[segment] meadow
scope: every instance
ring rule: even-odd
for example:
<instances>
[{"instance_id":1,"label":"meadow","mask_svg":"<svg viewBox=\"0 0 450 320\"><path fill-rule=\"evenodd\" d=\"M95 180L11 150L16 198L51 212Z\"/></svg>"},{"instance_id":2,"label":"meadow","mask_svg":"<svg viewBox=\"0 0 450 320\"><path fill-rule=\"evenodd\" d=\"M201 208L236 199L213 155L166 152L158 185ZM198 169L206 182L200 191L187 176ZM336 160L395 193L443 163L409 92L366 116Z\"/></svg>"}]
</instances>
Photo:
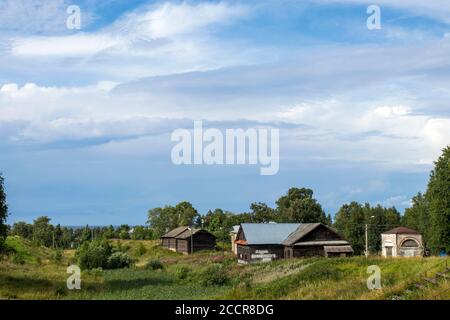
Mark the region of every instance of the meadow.
<instances>
[{"instance_id":1,"label":"meadow","mask_svg":"<svg viewBox=\"0 0 450 320\"><path fill-rule=\"evenodd\" d=\"M238 265L233 254L224 249L211 252L201 252L190 255L184 255L161 248L158 241L134 240L111 240L112 244L133 258L135 262L133 266L129 268L111 270L82 270L81 279L81 290L68 290L66 284L68 276L66 269L68 265L76 263L73 250L60 251L37 246L30 242L17 237L8 237L7 244L15 252L0 259L0 298L7 299L216 299L400 299L450 299L450 285L448 279L442 278L434 284L423 280L446 268L449 258L430 257L426 258L403 258L387 259L379 257L323 258L311 258L284 260L247 265ZM370 290L365 286L368 277L367 268L370 264L380 266L382 289Z\"/></svg>"}]
</instances>

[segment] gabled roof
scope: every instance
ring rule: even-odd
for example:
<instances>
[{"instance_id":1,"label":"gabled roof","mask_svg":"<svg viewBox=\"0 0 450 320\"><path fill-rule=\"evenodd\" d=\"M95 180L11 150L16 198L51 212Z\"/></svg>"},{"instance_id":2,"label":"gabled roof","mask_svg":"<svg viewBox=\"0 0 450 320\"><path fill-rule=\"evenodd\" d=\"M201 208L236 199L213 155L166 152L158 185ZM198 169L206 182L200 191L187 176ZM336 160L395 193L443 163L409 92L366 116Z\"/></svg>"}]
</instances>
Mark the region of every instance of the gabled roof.
<instances>
[{"instance_id":1,"label":"gabled roof","mask_svg":"<svg viewBox=\"0 0 450 320\"><path fill-rule=\"evenodd\" d=\"M181 233L188 229L188 227L186 226L180 226L170 231L162 236L160 237L163 238L173 238L180 234Z\"/></svg>"},{"instance_id":2,"label":"gabled roof","mask_svg":"<svg viewBox=\"0 0 450 320\"><path fill-rule=\"evenodd\" d=\"M396 228L395 228L385 232L382 233L384 234L419 234L421 233L415 230L404 227L398 227Z\"/></svg>"},{"instance_id":3,"label":"gabled roof","mask_svg":"<svg viewBox=\"0 0 450 320\"><path fill-rule=\"evenodd\" d=\"M246 243L250 245L263 244L281 244L293 231L297 229L300 225L299 223L241 223L241 232L243 232L245 237Z\"/></svg>"},{"instance_id":4,"label":"gabled roof","mask_svg":"<svg viewBox=\"0 0 450 320\"><path fill-rule=\"evenodd\" d=\"M307 234L322 224L320 223L302 223L295 229L283 242L284 245L291 245L298 241L299 240Z\"/></svg>"},{"instance_id":5,"label":"gabled roof","mask_svg":"<svg viewBox=\"0 0 450 320\"><path fill-rule=\"evenodd\" d=\"M189 237L193 234L195 234L200 231L209 233L208 231L199 228L193 229L187 226L180 226L170 231L162 236L160 237L163 238L170 238L185 239Z\"/></svg>"},{"instance_id":6,"label":"gabled roof","mask_svg":"<svg viewBox=\"0 0 450 320\"><path fill-rule=\"evenodd\" d=\"M176 236L175 237L175 238L180 239L185 239L191 237L191 235L195 234L199 232L209 233L209 232L203 229L197 228L199 229L187 229L181 233Z\"/></svg>"}]
</instances>

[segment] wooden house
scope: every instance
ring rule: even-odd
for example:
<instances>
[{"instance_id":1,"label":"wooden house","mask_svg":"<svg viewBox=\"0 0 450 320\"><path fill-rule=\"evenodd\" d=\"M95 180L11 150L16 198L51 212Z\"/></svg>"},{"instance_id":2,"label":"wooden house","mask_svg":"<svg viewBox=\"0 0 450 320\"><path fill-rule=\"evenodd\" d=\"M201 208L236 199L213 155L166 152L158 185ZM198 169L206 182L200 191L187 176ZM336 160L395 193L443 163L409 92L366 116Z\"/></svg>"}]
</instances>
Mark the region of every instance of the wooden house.
<instances>
[{"instance_id":1,"label":"wooden house","mask_svg":"<svg viewBox=\"0 0 450 320\"><path fill-rule=\"evenodd\" d=\"M285 258L289 258L315 256L333 257L338 256L343 257L348 256L353 254L353 250L350 244L340 235L333 229L321 223L303 223L283 241Z\"/></svg>"},{"instance_id":2,"label":"wooden house","mask_svg":"<svg viewBox=\"0 0 450 320\"><path fill-rule=\"evenodd\" d=\"M271 260L284 258L284 246L282 243L288 236L298 228L300 224L296 223L241 223L235 242L237 246L237 257L239 263L245 263L263 261L271 261Z\"/></svg>"},{"instance_id":3,"label":"wooden house","mask_svg":"<svg viewBox=\"0 0 450 320\"><path fill-rule=\"evenodd\" d=\"M214 235L203 229L193 229L189 227L185 226L181 226L170 231L162 236L161 237L162 246L168 249L176 252L180 252L184 254L190 254L190 253L202 250L211 250L215 249L216 242L216 238Z\"/></svg>"},{"instance_id":4,"label":"wooden house","mask_svg":"<svg viewBox=\"0 0 450 320\"><path fill-rule=\"evenodd\" d=\"M246 263L262 261L270 261L276 259L300 257L317 256L331 257L334 256L347 256L352 254L353 250L348 242L344 239L333 229L320 223L241 223L235 242L237 247L237 257L239 263Z\"/></svg>"}]
</instances>

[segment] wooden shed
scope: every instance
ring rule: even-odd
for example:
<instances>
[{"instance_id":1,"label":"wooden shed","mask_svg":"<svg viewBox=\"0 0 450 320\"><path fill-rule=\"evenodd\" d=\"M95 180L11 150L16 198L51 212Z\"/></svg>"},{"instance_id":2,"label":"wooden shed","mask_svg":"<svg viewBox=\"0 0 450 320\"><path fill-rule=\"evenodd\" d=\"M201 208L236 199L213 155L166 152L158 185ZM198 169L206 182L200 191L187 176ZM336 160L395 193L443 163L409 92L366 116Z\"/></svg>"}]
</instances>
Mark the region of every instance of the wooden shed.
<instances>
[{"instance_id":1,"label":"wooden shed","mask_svg":"<svg viewBox=\"0 0 450 320\"><path fill-rule=\"evenodd\" d=\"M180 252L184 254L188 254L202 250L211 250L215 249L216 241L216 237L209 232L203 229L193 229L189 227L185 226L181 226L170 231L162 236L161 237L162 246L168 249L176 252Z\"/></svg>"}]
</instances>

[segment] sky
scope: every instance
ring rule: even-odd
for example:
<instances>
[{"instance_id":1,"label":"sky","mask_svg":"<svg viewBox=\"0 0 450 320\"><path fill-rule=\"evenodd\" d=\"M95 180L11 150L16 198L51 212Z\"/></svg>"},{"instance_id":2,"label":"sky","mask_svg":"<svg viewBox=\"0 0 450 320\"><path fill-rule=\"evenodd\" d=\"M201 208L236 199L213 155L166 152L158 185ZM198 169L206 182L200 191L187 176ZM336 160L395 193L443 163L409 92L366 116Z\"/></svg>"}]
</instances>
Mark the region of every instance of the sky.
<instances>
[{"instance_id":1,"label":"sky","mask_svg":"<svg viewBox=\"0 0 450 320\"><path fill-rule=\"evenodd\" d=\"M402 213L416 193L425 190L433 163L450 140L450 5L446 0L343 0L193 1L0 0L0 170L4 177L10 211L9 223L32 220L41 215L51 216L52 222L67 225L145 224L148 209L189 200L201 214L216 208L238 212L248 211L251 202L264 202L271 205L291 187L310 187L327 213L334 215L343 204L356 201L397 207ZM178 128L192 129L194 120L201 120L209 128L278 128L280 133L280 166L277 175L262 176L256 165L174 165L171 160L171 133ZM380 6L382 28L369 30L367 7L373 4ZM70 4L80 7L81 24L79 29L68 29L66 23Z\"/></svg>"}]
</instances>

